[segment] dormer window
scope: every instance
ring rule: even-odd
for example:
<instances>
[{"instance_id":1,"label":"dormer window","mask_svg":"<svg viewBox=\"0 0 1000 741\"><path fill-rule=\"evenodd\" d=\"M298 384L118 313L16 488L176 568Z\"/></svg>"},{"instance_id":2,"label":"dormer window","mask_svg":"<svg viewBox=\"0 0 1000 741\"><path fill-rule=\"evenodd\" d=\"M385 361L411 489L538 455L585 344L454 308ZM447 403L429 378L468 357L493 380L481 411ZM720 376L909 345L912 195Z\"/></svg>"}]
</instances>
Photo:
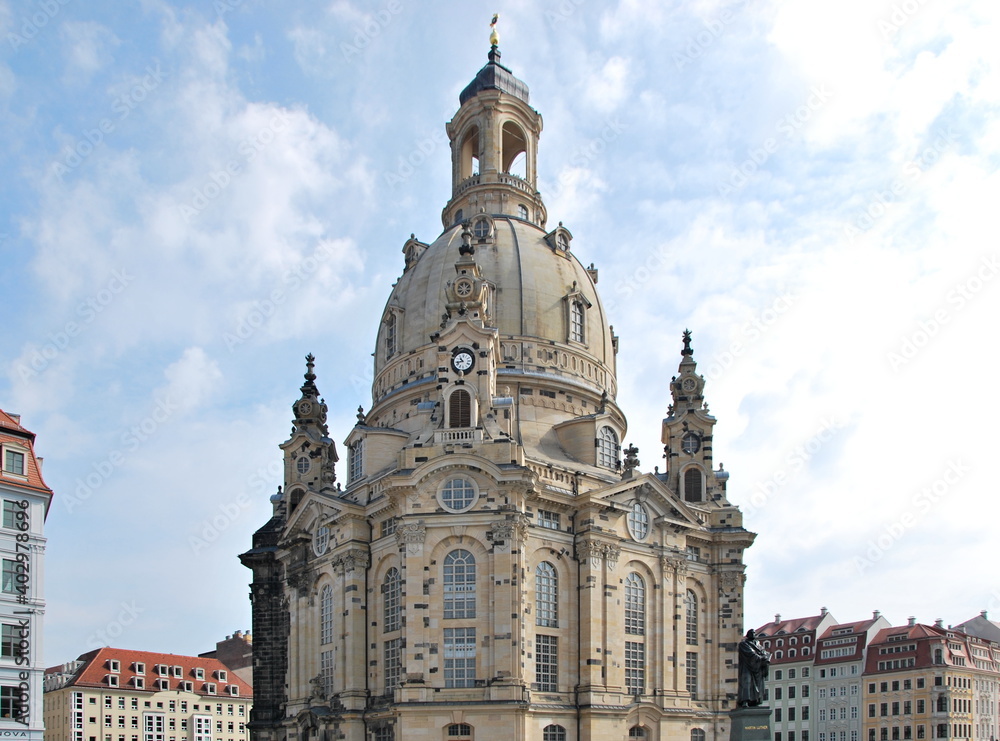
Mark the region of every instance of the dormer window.
<instances>
[{"instance_id":1,"label":"dormer window","mask_svg":"<svg viewBox=\"0 0 1000 741\"><path fill-rule=\"evenodd\" d=\"M354 444L349 447L349 480L352 482L359 480L363 477L363 460L364 438L359 438Z\"/></svg>"},{"instance_id":2,"label":"dormer window","mask_svg":"<svg viewBox=\"0 0 1000 741\"><path fill-rule=\"evenodd\" d=\"M227 682L227 671L223 670L216 670L215 675L217 679L221 682Z\"/></svg>"},{"instance_id":3,"label":"dormer window","mask_svg":"<svg viewBox=\"0 0 1000 741\"><path fill-rule=\"evenodd\" d=\"M571 304L570 339L576 342L584 343L585 339L584 318L583 304L579 301L573 301Z\"/></svg>"},{"instance_id":4,"label":"dormer window","mask_svg":"<svg viewBox=\"0 0 1000 741\"><path fill-rule=\"evenodd\" d=\"M165 677L169 676L169 667L166 665L157 665L156 670L159 677Z\"/></svg>"},{"instance_id":5,"label":"dormer window","mask_svg":"<svg viewBox=\"0 0 1000 741\"><path fill-rule=\"evenodd\" d=\"M112 672L116 672L114 673L120 672L120 661L118 660L112 659L107 661L108 669Z\"/></svg>"},{"instance_id":6,"label":"dormer window","mask_svg":"<svg viewBox=\"0 0 1000 741\"><path fill-rule=\"evenodd\" d=\"M239 696L239 686L232 684L228 686L228 691L231 696Z\"/></svg>"},{"instance_id":7,"label":"dormer window","mask_svg":"<svg viewBox=\"0 0 1000 741\"><path fill-rule=\"evenodd\" d=\"M25 476L25 457L24 453L8 449L4 449L4 471L20 476Z\"/></svg>"},{"instance_id":8,"label":"dormer window","mask_svg":"<svg viewBox=\"0 0 1000 741\"><path fill-rule=\"evenodd\" d=\"M194 671L195 678L199 680L203 680L205 675L203 668L195 668Z\"/></svg>"},{"instance_id":9,"label":"dormer window","mask_svg":"<svg viewBox=\"0 0 1000 741\"><path fill-rule=\"evenodd\" d=\"M183 673L183 670L181 666L173 666L172 671L173 677L178 678L182 677Z\"/></svg>"},{"instance_id":10,"label":"dormer window","mask_svg":"<svg viewBox=\"0 0 1000 741\"><path fill-rule=\"evenodd\" d=\"M479 218L474 223L472 228L473 236L477 239L483 240L489 237L492 231L492 227L489 219L485 218Z\"/></svg>"},{"instance_id":11,"label":"dormer window","mask_svg":"<svg viewBox=\"0 0 1000 741\"><path fill-rule=\"evenodd\" d=\"M108 686L113 687L119 687L119 677L114 674L110 674L106 675L106 679Z\"/></svg>"},{"instance_id":12,"label":"dormer window","mask_svg":"<svg viewBox=\"0 0 1000 741\"><path fill-rule=\"evenodd\" d=\"M210 695L214 695L217 694L217 687L216 683L212 682L205 683L206 692Z\"/></svg>"},{"instance_id":13,"label":"dormer window","mask_svg":"<svg viewBox=\"0 0 1000 741\"><path fill-rule=\"evenodd\" d=\"M619 446L617 433L610 426L604 426L600 428L597 440L597 465L615 470L619 467L618 452Z\"/></svg>"},{"instance_id":14,"label":"dormer window","mask_svg":"<svg viewBox=\"0 0 1000 741\"><path fill-rule=\"evenodd\" d=\"M386 317L385 322L384 339L385 355L385 359L388 360L397 352L397 317L395 313L391 312Z\"/></svg>"},{"instance_id":15,"label":"dormer window","mask_svg":"<svg viewBox=\"0 0 1000 741\"><path fill-rule=\"evenodd\" d=\"M133 671L137 674L141 675L145 674L145 666L144 662L134 662L133 667Z\"/></svg>"},{"instance_id":16,"label":"dormer window","mask_svg":"<svg viewBox=\"0 0 1000 741\"><path fill-rule=\"evenodd\" d=\"M144 677L137 676L132 679L133 687L136 689L145 689Z\"/></svg>"}]
</instances>

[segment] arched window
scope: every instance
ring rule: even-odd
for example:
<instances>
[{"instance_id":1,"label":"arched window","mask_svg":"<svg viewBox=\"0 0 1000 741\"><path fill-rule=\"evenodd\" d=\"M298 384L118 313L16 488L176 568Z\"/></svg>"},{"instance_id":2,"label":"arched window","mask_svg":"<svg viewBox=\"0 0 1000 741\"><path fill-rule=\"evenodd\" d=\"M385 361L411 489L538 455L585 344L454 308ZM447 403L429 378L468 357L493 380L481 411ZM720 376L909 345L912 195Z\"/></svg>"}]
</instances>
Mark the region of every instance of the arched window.
<instances>
[{"instance_id":1,"label":"arched window","mask_svg":"<svg viewBox=\"0 0 1000 741\"><path fill-rule=\"evenodd\" d=\"M333 642L333 591L331 585L326 585L321 589L320 606L320 643L323 645Z\"/></svg>"},{"instance_id":2,"label":"arched window","mask_svg":"<svg viewBox=\"0 0 1000 741\"><path fill-rule=\"evenodd\" d=\"M647 734L645 728L641 726L634 726L629 729L628 738L633 739L643 739L647 738Z\"/></svg>"},{"instance_id":3,"label":"arched window","mask_svg":"<svg viewBox=\"0 0 1000 741\"><path fill-rule=\"evenodd\" d=\"M402 585L400 572L397 568L393 567L388 570L385 576L382 587L383 597L383 632L391 632L401 629L401 597Z\"/></svg>"},{"instance_id":4,"label":"arched window","mask_svg":"<svg viewBox=\"0 0 1000 741\"><path fill-rule=\"evenodd\" d=\"M701 472L698 468L691 467L685 471L684 480L684 495L685 501L694 502L698 502L702 501L702 477Z\"/></svg>"},{"instance_id":5,"label":"arched window","mask_svg":"<svg viewBox=\"0 0 1000 741\"><path fill-rule=\"evenodd\" d=\"M502 128L502 171L524 179L526 176L526 157L527 143L525 135L519 126L512 121L506 121Z\"/></svg>"},{"instance_id":6,"label":"arched window","mask_svg":"<svg viewBox=\"0 0 1000 741\"><path fill-rule=\"evenodd\" d=\"M444 563L444 619L459 619L476 618L476 566L473 554L463 549L457 549L447 554Z\"/></svg>"},{"instance_id":7,"label":"arched window","mask_svg":"<svg viewBox=\"0 0 1000 741\"><path fill-rule=\"evenodd\" d=\"M463 428L472 426L471 413L471 397L468 391L459 389L452 392L448 400L449 421L448 428Z\"/></svg>"},{"instance_id":8,"label":"arched window","mask_svg":"<svg viewBox=\"0 0 1000 741\"><path fill-rule=\"evenodd\" d=\"M687 590L685 600L686 628L686 640L688 645L698 645L698 599L696 593L691 590Z\"/></svg>"},{"instance_id":9,"label":"arched window","mask_svg":"<svg viewBox=\"0 0 1000 741\"><path fill-rule=\"evenodd\" d=\"M464 723L448 725L447 734L448 741L472 741L473 735L473 730L471 725Z\"/></svg>"},{"instance_id":10,"label":"arched window","mask_svg":"<svg viewBox=\"0 0 1000 741\"><path fill-rule=\"evenodd\" d=\"M474 175L478 175L480 171L479 162L480 155L479 148L479 132L477 127L472 127L462 141L460 168L460 178L465 179Z\"/></svg>"},{"instance_id":11,"label":"arched window","mask_svg":"<svg viewBox=\"0 0 1000 741\"><path fill-rule=\"evenodd\" d=\"M584 310L581 301L572 301L570 308L570 340L584 344L585 340L585 333Z\"/></svg>"},{"instance_id":12,"label":"arched window","mask_svg":"<svg viewBox=\"0 0 1000 741\"><path fill-rule=\"evenodd\" d=\"M566 729L560 725L550 724L543 729L543 741L566 741Z\"/></svg>"},{"instance_id":13,"label":"arched window","mask_svg":"<svg viewBox=\"0 0 1000 741\"><path fill-rule=\"evenodd\" d=\"M632 571L626 578L625 583L625 625L627 634L638 635L645 635L645 587L642 576Z\"/></svg>"},{"instance_id":14,"label":"arched window","mask_svg":"<svg viewBox=\"0 0 1000 741\"><path fill-rule=\"evenodd\" d=\"M536 625L546 627L558 627L558 587L556 570L549 562L542 562L537 566L535 576L536 598Z\"/></svg>"},{"instance_id":15,"label":"arched window","mask_svg":"<svg viewBox=\"0 0 1000 741\"><path fill-rule=\"evenodd\" d=\"M616 433L610 426L604 426L599 429L597 449L598 448L597 462L599 466L615 469L618 469L618 438Z\"/></svg>"},{"instance_id":16,"label":"arched window","mask_svg":"<svg viewBox=\"0 0 1000 741\"><path fill-rule=\"evenodd\" d=\"M364 466L363 465L363 445L364 439L360 438L354 444L349 447L349 457L350 479L351 482L359 480L363 475Z\"/></svg>"},{"instance_id":17,"label":"arched window","mask_svg":"<svg viewBox=\"0 0 1000 741\"><path fill-rule=\"evenodd\" d=\"M529 214L527 207L523 205L518 205L518 217L524 220L528 220Z\"/></svg>"},{"instance_id":18,"label":"arched window","mask_svg":"<svg viewBox=\"0 0 1000 741\"><path fill-rule=\"evenodd\" d=\"M375 741L394 741L394 731L392 726L385 726L375 730L373 736Z\"/></svg>"},{"instance_id":19,"label":"arched window","mask_svg":"<svg viewBox=\"0 0 1000 741\"><path fill-rule=\"evenodd\" d=\"M705 741L706 737L706 734L704 730L699 728L691 729L690 736L690 741Z\"/></svg>"},{"instance_id":20,"label":"arched window","mask_svg":"<svg viewBox=\"0 0 1000 741\"><path fill-rule=\"evenodd\" d=\"M396 353L396 340L397 318L395 313L389 313L385 322L385 359L388 360Z\"/></svg>"}]
</instances>

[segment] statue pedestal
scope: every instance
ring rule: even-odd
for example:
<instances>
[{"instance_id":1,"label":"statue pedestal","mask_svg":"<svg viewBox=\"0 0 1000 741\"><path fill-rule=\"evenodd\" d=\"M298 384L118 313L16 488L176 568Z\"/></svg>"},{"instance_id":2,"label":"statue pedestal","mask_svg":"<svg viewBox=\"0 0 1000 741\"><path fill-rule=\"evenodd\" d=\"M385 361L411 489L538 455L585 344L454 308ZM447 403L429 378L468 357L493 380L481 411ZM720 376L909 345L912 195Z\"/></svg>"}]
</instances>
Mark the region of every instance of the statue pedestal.
<instances>
[{"instance_id":1,"label":"statue pedestal","mask_svg":"<svg viewBox=\"0 0 1000 741\"><path fill-rule=\"evenodd\" d=\"M731 724L730 741L772 741L773 735L771 729L771 708L767 706L740 707L730 712Z\"/></svg>"}]
</instances>

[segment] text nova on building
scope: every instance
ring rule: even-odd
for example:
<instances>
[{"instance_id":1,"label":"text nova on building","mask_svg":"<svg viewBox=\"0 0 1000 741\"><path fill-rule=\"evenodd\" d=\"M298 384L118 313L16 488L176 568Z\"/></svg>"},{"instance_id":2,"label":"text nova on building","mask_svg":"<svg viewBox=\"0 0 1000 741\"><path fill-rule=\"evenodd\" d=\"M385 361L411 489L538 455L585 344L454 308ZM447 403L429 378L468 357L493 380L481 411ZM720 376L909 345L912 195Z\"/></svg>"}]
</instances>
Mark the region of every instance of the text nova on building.
<instances>
[{"instance_id":1,"label":"text nova on building","mask_svg":"<svg viewBox=\"0 0 1000 741\"><path fill-rule=\"evenodd\" d=\"M311 355L284 453L284 487L273 499L273 516L257 533L241 561L253 571L254 695L250 733L256 741L573 740L725 741L736 700L736 652L743 621L744 551L755 539L726 497L727 472L713 469L713 425L686 332L677 375L650 394L670 410L662 426L666 471L641 474L635 448L621 449L628 423L616 400L616 338L596 288L598 270L582 266L571 250L572 233L561 224L551 230L537 184L537 153L543 118L529 105L528 87L503 66L495 43L487 63L460 95L460 108L447 128L452 154L452 196L442 212L444 232L430 245L412 237L403 246L405 266L386 303L377 334L371 407L346 437L347 481L335 485L336 446L330 437Z\"/></svg>"}]
</instances>

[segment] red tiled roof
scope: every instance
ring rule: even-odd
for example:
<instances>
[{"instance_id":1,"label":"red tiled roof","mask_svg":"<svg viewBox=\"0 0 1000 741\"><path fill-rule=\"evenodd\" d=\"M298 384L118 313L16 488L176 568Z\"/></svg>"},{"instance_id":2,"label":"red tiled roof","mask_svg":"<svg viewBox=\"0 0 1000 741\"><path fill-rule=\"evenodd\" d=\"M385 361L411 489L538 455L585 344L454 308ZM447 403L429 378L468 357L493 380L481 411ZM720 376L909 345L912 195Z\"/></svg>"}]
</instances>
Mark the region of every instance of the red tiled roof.
<instances>
[{"instance_id":1,"label":"red tiled roof","mask_svg":"<svg viewBox=\"0 0 1000 741\"><path fill-rule=\"evenodd\" d=\"M770 622L755 630L755 633L772 637L781 632L790 634L798 632L815 631L826 616L827 615L818 615L809 617L786 620L778 622Z\"/></svg>"},{"instance_id":2,"label":"red tiled roof","mask_svg":"<svg viewBox=\"0 0 1000 741\"><path fill-rule=\"evenodd\" d=\"M45 484L34 449L35 435L23 427L18 420L0 409L0 444L7 443L13 443L27 448L28 452L25 458L25 476L20 476L9 473L5 470L0 470L0 480L4 485L31 490L37 493L52 495L52 490ZM4 462L0 460L0 469L3 469Z\"/></svg>"},{"instance_id":3,"label":"red tiled roof","mask_svg":"<svg viewBox=\"0 0 1000 741\"><path fill-rule=\"evenodd\" d=\"M157 692L157 679L166 679L169 683L168 691L180 690L182 681L192 681L194 693L207 697L232 698L228 686L234 685L238 687L238 698L252 699L252 687L217 659L105 647L83 654L78 658L85 663L67 685L108 688L107 675L113 674L118 676L118 687L123 690ZM156 671L157 664L169 667L168 676L162 676ZM119 662L119 672L110 672L109 663L112 659ZM216 694L210 694L205 687L206 683L216 683ZM141 676L145 685L143 689L136 688L134 680ZM176 665L181 667L181 677L175 677L173 669ZM144 673L135 672L137 662L144 665ZM203 669L203 680L196 677L195 668ZM218 671L226 672L227 680L223 681L218 678Z\"/></svg>"}]
</instances>

